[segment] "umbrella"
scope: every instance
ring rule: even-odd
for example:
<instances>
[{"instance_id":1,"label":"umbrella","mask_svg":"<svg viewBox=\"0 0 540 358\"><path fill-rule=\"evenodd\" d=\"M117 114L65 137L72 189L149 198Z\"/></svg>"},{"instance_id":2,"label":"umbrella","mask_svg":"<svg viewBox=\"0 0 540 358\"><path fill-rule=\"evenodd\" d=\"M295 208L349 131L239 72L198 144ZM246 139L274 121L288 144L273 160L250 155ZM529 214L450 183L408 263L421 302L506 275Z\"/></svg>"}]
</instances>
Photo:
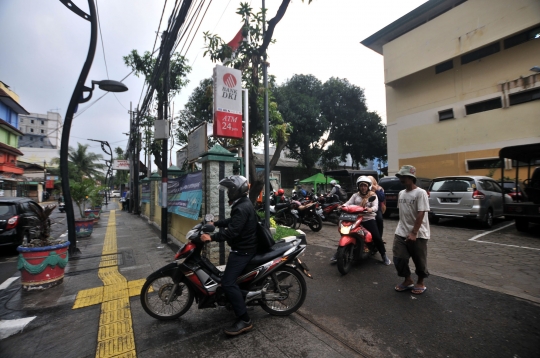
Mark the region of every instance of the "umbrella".
<instances>
[{"instance_id":1,"label":"umbrella","mask_svg":"<svg viewBox=\"0 0 540 358\"><path fill-rule=\"evenodd\" d=\"M317 184L325 184L330 183L334 179L321 173L317 173L317 174L302 180L298 183L305 184L310 184L314 185L314 190L317 191ZM338 182L339 183L340 182L336 180L336 182Z\"/></svg>"}]
</instances>

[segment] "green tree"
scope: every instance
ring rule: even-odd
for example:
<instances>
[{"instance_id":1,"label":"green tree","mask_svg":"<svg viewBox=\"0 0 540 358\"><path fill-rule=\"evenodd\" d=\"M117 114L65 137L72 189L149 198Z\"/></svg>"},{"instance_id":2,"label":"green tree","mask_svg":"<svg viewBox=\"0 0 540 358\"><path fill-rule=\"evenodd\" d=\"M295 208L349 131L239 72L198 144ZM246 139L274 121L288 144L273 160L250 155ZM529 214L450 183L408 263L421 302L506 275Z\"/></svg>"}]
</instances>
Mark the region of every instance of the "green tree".
<instances>
[{"instance_id":1,"label":"green tree","mask_svg":"<svg viewBox=\"0 0 540 358\"><path fill-rule=\"evenodd\" d=\"M303 166L310 169L314 167L323 152L321 138L328 129L328 122L322 114L320 103L322 84L314 75L295 75L280 86L276 87L275 94L278 109L285 121L291 124L294 129L290 135L287 147L289 150L289 157L299 160Z\"/></svg>"},{"instance_id":2,"label":"green tree","mask_svg":"<svg viewBox=\"0 0 540 358\"><path fill-rule=\"evenodd\" d=\"M89 178L104 178L102 171L106 165L98 162L103 160L103 156L92 152L88 152L89 145L83 145L77 142L77 148L69 147L68 150L68 167L69 179L78 182L82 181L83 176L87 176ZM51 159L51 164L56 165L60 165L60 161L59 157Z\"/></svg>"},{"instance_id":3,"label":"green tree","mask_svg":"<svg viewBox=\"0 0 540 358\"><path fill-rule=\"evenodd\" d=\"M156 93L156 98L158 102L157 111L157 119L163 120L163 106L167 95L173 96L180 92L181 89L187 85L188 81L186 78L187 74L191 71L191 67L187 65L187 59L176 52L170 59L169 82L169 86L170 92L166 95L163 90L163 84L164 74L160 77L155 85ZM135 49L128 56L124 56L124 63L135 71L136 76L143 75L148 83L150 82L156 63L156 59L148 50L141 56ZM161 141L157 141L152 138L148 148L154 156L154 162L161 171ZM148 128L153 127L153 123L156 118L153 116L147 115L142 119L141 126ZM146 134L151 130L147 129Z\"/></svg>"},{"instance_id":4,"label":"green tree","mask_svg":"<svg viewBox=\"0 0 540 358\"><path fill-rule=\"evenodd\" d=\"M128 181L128 179L129 171L125 170L116 170L113 181L113 185L115 185L115 187L120 187L121 184L129 182ZM117 147L113 150L116 154L116 159L126 159L126 157L122 148L121 147Z\"/></svg>"},{"instance_id":5,"label":"green tree","mask_svg":"<svg viewBox=\"0 0 540 358\"><path fill-rule=\"evenodd\" d=\"M264 112L262 104L265 90L261 83L262 77L262 66L268 46L273 40L273 33L276 26L286 13L290 0L283 0L275 16L267 22L268 28L263 37L263 12L255 13L248 3L241 3L237 13L242 17L244 25L242 34L250 40L242 42L234 55L232 49L218 36L208 32L204 33L206 48L204 55L208 55L213 62L224 62L227 58L225 65L241 70L243 78L243 87L248 89L249 93L250 149L250 176L251 180L250 199L254 202L264 185L265 179L263 174L257 176L253 153L253 144L258 144L262 139L264 124ZM269 90L270 134L272 143L277 147L270 161L269 165L271 170L275 167L282 151L286 145L292 128L289 124L284 122L277 108L277 104L272 101L272 92Z\"/></svg>"}]
</instances>

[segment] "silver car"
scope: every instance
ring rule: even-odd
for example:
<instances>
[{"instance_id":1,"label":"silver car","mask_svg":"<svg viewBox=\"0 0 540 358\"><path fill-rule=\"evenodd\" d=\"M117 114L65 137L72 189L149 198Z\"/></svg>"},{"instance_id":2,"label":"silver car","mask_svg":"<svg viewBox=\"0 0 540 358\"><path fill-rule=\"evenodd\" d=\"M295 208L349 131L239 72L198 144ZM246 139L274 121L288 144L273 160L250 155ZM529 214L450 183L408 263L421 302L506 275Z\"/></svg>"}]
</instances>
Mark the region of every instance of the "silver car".
<instances>
[{"instance_id":1,"label":"silver car","mask_svg":"<svg viewBox=\"0 0 540 358\"><path fill-rule=\"evenodd\" d=\"M512 203L511 197L503 192L500 186L496 181L489 177L479 176L452 176L448 177L440 177L433 180L428 190L430 209L429 217L431 222L435 224L442 218L469 218L476 219L483 223L485 227L490 228L493 224L493 219L503 215L503 197L506 203Z\"/></svg>"}]
</instances>

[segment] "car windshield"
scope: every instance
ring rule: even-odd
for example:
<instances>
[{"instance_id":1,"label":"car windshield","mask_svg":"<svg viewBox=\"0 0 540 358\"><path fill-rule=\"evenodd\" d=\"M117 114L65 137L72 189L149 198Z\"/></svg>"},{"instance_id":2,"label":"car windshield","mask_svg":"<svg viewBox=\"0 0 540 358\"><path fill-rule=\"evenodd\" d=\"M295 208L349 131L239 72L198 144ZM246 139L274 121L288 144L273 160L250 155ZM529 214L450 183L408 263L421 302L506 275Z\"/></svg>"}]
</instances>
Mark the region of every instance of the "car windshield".
<instances>
[{"instance_id":1,"label":"car windshield","mask_svg":"<svg viewBox=\"0 0 540 358\"><path fill-rule=\"evenodd\" d=\"M443 179L435 180L432 182L429 192L467 192L474 191L475 187L476 187L473 179L459 178L454 178L450 179Z\"/></svg>"},{"instance_id":2,"label":"car windshield","mask_svg":"<svg viewBox=\"0 0 540 358\"><path fill-rule=\"evenodd\" d=\"M386 191L400 191L406 188L403 186L405 185L401 184L400 180L389 180L387 181L382 181L380 182L380 186Z\"/></svg>"},{"instance_id":3,"label":"car windshield","mask_svg":"<svg viewBox=\"0 0 540 358\"><path fill-rule=\"evenodd\" d=\"M0 203L0 217L3 217L16 215L16 209L14 204L8 203Z\"/></svg>"}]
</instances>

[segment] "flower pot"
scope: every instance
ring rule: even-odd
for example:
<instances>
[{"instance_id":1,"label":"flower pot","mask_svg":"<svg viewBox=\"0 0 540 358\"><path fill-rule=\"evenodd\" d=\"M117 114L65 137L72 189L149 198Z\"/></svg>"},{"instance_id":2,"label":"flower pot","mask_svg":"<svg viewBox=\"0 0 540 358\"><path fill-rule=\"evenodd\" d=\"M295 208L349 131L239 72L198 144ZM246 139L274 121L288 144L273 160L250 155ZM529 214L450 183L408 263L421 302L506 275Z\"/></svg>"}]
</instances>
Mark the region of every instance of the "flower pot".
<instances>
[{"instance_id":1,"label":"flower pot","mask_svg":"<svg viewBox=\"0 0 540 358\"><path fill-rule=\"evenodd\" d=\"M77 238L82 238L89 237L92 233L93 229L94 221L93 219L88 219L84 218L86 219L76 219L75 221L76 235Z\"/></svg>"},{"instance_id":2,"label":"flower pot","mask_svg":"<svg viewBox=\"0 0 540 358\"><path fill-rule=\"evenodd\" d=\"M17 268L21 271L21 282L22 286L25 291L36 290L43 290L59 284L63 282L64 274L64 269L68 261L68 247L71 242L68 241L54 246L34 247L27 247L19 246L17 249L19 253L18 264Z\"/></svg>"},{"instance_id":3,"label":"flower pot","mask_svg":"<svg viewBox=\"0 0 540 358\"><path fill-rule=\"evenodd\" d=\"M100 211L100 209L86 209L84 213L86 218L87 217L89 217L91 213L92 214L98 219L99 219Z\"/></svg>"}]
</instances>

